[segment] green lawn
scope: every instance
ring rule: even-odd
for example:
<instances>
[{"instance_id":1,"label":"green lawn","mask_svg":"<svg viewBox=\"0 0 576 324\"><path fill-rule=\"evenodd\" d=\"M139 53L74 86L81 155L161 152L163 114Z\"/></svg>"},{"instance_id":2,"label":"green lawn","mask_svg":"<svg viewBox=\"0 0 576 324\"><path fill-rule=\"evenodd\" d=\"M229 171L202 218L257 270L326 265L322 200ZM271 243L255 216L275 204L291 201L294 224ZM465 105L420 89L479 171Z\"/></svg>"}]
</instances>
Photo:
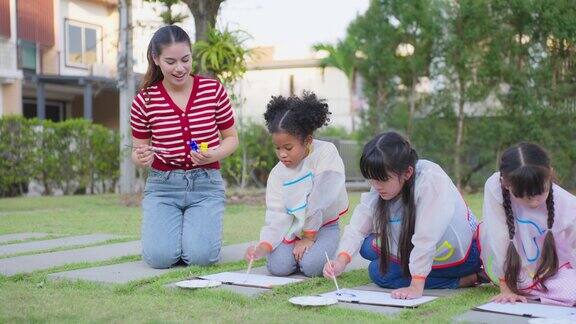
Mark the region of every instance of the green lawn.
<instances>
[{"instance_id":1,"label":"green lawn","mask_svg":"<svg viewBox=\"0 0 576 324\"><path fill-rule=\"evenodd\" d=\"M48 273L91 266L95 264L78 264L12 277L0 277L0 322L172 322L195 321L220 322L287 322L296 320L306 322L358 321L366 322L399 321L445 322L470 308L483 302L497 291L492 288L485 288L468 290L457 296L442 298L414 310L404 310L398 317L390 318L367 312L346 310L334 307L309 309L297 308L288 303L288 297L319 293L334 289L331 282L321 278L312 279L300 284L274 289L272 293L253 299L226 292L214 290L195 291L166 289L163 285L189 276L244 268L244 262L203 268L195 267L175 270L161 277L125 285L112 286L81 282L53 282L46 279ZM82 196L0 199L0 234L23 232L43 232L57 234L113 233L135 238L139 237L140 209L120 206L118 195L99 196ZM264 218L264 206L229 205L226 210L223 241L227 244L256 240ZM358 270L344 275L339 281L342 287L351 287L369 282L366 271ZM467 201L478 217L481 209L481 195L466 196ZM128 257L97 264L106 264L136 260L140 257ZM359 200L359 193L351 193L351 211ZM343 222L349 220L350 212Z\"/></svg>"}]
</instances>

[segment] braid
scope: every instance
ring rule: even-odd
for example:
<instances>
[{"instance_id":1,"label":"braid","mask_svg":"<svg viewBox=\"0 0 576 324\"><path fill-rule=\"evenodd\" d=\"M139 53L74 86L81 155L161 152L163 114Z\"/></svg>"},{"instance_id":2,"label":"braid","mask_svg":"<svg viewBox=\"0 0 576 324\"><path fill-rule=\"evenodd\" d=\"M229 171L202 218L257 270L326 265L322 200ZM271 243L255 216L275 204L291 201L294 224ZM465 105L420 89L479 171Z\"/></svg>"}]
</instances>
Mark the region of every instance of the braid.
<instances>
[{"instance_id":1,"label":"braid","mask_svg":"<svg viewBox=\"0 0 576 324\"><path fill-rule=\"evenodd\" d=\"M552 229L554 222L554 216L555 210L554 205L553 192L552 183L550 186L549 194L546 200L547 212L548 212L547 223L547 229L550 230Z\"/></svg>"},{"instance_id":2,"label":"braid","mask_svg":"<svg viewBox=\"0 0 576 324\"><path fill-rule=\"evenodd\" d=\"M520 261L520 257L514 245L513 241L515 234L515 229L513 213L511 205L510 194L509 190L502 188L503 204L506 216L506 221L510 241L508 246L505 263L504 264L506 285L516 294L521 294L518 288L518 278L521 266Z\"/></svg>"},{"instance_id":3,"label":"braid","mask_svg":"<svg viewBox=\"0 0 576 324\"><path fill-rule=\"evenodd\" d=\"M412 238L414 234L415 230L416 215L415 196L414 192L415 188L415 170L414 173L405 183L401 193L404 206L404 216L402 222L402 231L399 240L399 251L398 255L400 259L402 270L404 276L409 276L410 272L409 265L410 255L413 249ZM410 153L415 152L413 149Z\"/></svg>"},{"instance_id":4,"label":"braid","mask_svg":"<svg viewBox=\"0 0 576 324\"><path fill-rule=\"evenodd\" d=\"M543 289L547 292L547 288L545 285L545 281L557 274L559 266L559 261L556 249L554 237L551 230L554 222L554 214L555 210L554 208L553 189L551 183L548 197L547 198L546 203L548 215L547 220L547 231L543 245L541 262L536 272L534 279L539 281Z\"/></svg>"},{"instance_id":5,"label":"braid","mask_svg":"<svg viewBox=\"0 0 576 324\"><path fill-rule=\"evenodd\" d=\"M514 238L515 234L515 228L513 216L513 213L511 205L510 194L509 190L503 188L502 190L503 198L504 198L503 205L505 212L506 217L506 221L508 229L509 239L511 240Z\"/></svg>"}]
</instances>

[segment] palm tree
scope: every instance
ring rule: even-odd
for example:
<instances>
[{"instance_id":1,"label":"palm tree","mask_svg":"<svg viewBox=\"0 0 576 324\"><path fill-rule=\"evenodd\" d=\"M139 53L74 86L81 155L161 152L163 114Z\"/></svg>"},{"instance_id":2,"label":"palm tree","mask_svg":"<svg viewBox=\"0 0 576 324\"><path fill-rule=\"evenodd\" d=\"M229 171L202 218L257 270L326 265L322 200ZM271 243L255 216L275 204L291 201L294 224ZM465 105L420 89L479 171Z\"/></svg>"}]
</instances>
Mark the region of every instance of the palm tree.
<instances>
[{"instance_id":1,"label":"palm tree","mask_svg":"<svg viewBox=\"0 0 576 324\"><path fill-rule=\"evenodd\" d=\"M322 58L320 63L322 68L333 67L343 72L346 76L349 82L349 92L350 108L352 131L355 131L355 119L354 98L356 97L357 79L357 68L359 59L363 58L363 54L357 50L357 47L354 41L351 37L347 37L346 39L337 41L336 45L322 43L313 45L313 49L318 52L326 52L326 57Z\"/></svg>"}]
</instances>

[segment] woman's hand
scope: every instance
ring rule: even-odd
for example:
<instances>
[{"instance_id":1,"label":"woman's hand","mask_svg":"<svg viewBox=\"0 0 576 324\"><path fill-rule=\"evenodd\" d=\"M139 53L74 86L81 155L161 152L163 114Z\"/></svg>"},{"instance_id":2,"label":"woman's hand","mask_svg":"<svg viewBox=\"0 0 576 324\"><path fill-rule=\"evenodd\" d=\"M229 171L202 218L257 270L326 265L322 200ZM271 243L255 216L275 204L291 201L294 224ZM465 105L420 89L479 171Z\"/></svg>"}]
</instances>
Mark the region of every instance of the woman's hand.
<instances>
[{"instance_id":1,"label":"woman's hand","mask_svg":"<svg viewBox=\"0 0 576 324\"><path fill-rule=\"evenodd\" d=\"M323 270L323 274L325 278L332 279L339 276L343 273L345 269L347 264L341 260L337 259L335 260L331 260L325 264Z\"/></svg>"},{"instance_id":2,"label":"woman's hand","mask_svg":"<svg viewBox=\"0 0 576 324\"><path fill-rule=\"evenodd\" d=\"M510 289L505 281L501 279L500 282L500 294L499 294L492 298L492 302L493 301L497 303L510 303L514 304L517 300L518 301L525 303L527 302L527 298L521 295L519 295L515 293Z\"/></svg>"},{"instance_id":3,"label":"woman's hand","mask_svg":"<svg viewBox=\"0 0 576 324\"><path fill-rule=\"evenodd\" d=\"M269 251L265 249L260 245L260 244L256 246L252 246L252 245L248 247L245 253L245 261L258 260L260 259L269 253Z\"/></svg>"},{"instance_id":4,"label":"woman's hand","mask_svg":"<svg viewBox=\"0 0 576 324\"><path fill-rule=\"evenodd\" d=\"M422 297L424 288L425 280L417 279L412 279L410 286L398 289L391 292L391 297L397 299L414 299Z\"/></svg>"},{"instance_id":5,"label":"woman's hand","mask_svg":"<svg viewBox=\"0 0 576 324\"><path fill-rule=\"evenodd\" d=\"M510 303L515 304L516 302L517 301L525 303L527 302L527 298L521 295L516 294L512 292L508 292L506 293L501 293L492 298L492 301L498 303Z\"/></svg>"},{"instance_id":6,"label":"woman's hand","mask_svg":"<svg viewBox=\"0 0 576 324\"><path fill-rule=\"evenodd\" d=\"M199 166L208 164L219 161L219 159L220 159L218 154L217 149L213 150L210 150L206 152L201 152L191 151L190 154L191 159L194 165L195 165Z\"/></svg>"},{"instance_id":7,"label":"woman's hand","mask_svg":"<svg viewBox=\"0 0 576 324\"><path fill-rule=\"evenodd\" d=\"M303 238L303 239L296 241L293 251L293 254L297 262L300 262L302 258L304 255L314 243L314 241L310 239L306 238Z\"/></svg>"},{"instance_id":8,"label":"woman's hand","mask_svg":"<svg viewBox=\"0 0 576 324\"><path fill-rule=\"evenodd\" d=\"M145 144L141 144L136 147L132 152L132 159L137 165L145 167L149 167L152 163L154 159L154 153L151 146Z\"/></svg>"}]
</instances>

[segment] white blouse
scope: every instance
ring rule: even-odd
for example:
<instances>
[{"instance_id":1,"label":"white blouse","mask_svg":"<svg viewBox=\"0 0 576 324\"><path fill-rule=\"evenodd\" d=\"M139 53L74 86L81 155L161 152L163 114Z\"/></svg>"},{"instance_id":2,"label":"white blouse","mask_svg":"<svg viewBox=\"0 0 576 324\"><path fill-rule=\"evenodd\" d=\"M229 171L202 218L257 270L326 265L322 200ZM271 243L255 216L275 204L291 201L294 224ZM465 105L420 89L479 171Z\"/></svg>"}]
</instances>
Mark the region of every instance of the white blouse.
<instances>
[{"instance_id":1,"label":"white blouse","mask_svg":"<svg viewBox=\"0 0 576 324\"><path fill-rule=\"evenodd\" d=\"M343 162L335 146L329 142L317 140L313 140L311 151L296 168L288 168L280 162L273 168L268 178L266 194L266 208L265 225L260 232L260 242L267 244L274 250L282 241L289 243L298 238L309 236L314 237L318 230L325 224L336 221L348 208L348 198L345 186L345 171Z\"/></svg>"},{"instance_id":2,"label":"white blouse","mask_svg":"<svg viewBox=\"0 0 576 324\"><path fill-rule=\"evenodd\" d=\"M466 259L476 232L477 223L475 218L465 203L461 195L449 177L438 164L425 160L420 160L416 163L414 197L416 209L416 218L414 234L411 241L414 246L409 259L409 265L411 276L426 277L433 267L446 267L462 263ZM372 188L370 192L362 194L361 201L354 211L350 224L345 229L338 251L338 255L343 254L351 257L358 252L365 238L372 233L377 233L379 229L375 225L375 215L377 203L380 198L378 192ZM390 207L390 218L389 223L391 235L388 239L392 258L398 258L398 244L400 236L404 207L402 200L398 199Z\"/></svg>"},{"instance_id":3,"label":"white blouse","mask_svg":"<svg viewBox=\"0 0 576 324\"><path fill-rule=\"evenodd\" d=\"M484 190L483 221L480 230L480 240L482 248L482 259L487 272L495 282L504 278L504 266L508 246L510 242L503 203L502 189L500 181L500 173L496 171L486 182ZM531 285L540 260L543 242L546 234L548 210L545 203L538 207L533 209L524 206L511 194L511 204L514 218L515 234L513 241L520 256L522 266L518 284L521 289ZM553 183L553 194L555 215L552 230L555 240L560 266L568 262L574 267L576 266L576 197L557 185Z\"/></svg>"}]
</instances>

